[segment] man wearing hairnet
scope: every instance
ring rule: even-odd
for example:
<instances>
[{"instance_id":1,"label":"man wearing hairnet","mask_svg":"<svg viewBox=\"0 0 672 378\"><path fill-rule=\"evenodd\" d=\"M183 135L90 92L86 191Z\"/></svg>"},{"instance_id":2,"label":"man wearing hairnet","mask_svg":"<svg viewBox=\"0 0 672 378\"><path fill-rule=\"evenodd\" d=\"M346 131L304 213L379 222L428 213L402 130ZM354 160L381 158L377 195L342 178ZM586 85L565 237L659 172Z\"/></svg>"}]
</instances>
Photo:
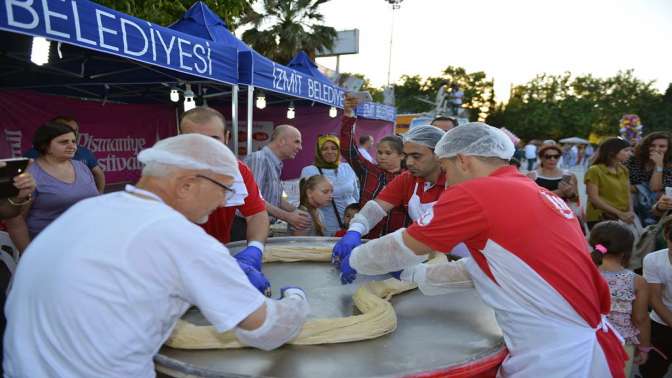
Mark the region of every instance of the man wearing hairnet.
<instances>
[{"instance_id":1,"label":"man wearing hairnet","mask_svg":"<svg viewBox=\"0 0 672 378\"><path fill-rule=\"evenodd\" d=\"M30 245L19 264L5 310L9 322L5 334L4 371L9 377L155 377L153 357L169 336L177 321L191 305L195 305L219 332L233 329L238 339L247 345L269 351L298 336L309 310L305 295L299 288L282 288L280 300L268 299L253 287L226 248L195 223L206 222L209 214L234 194L231 186L235 177L239 175L235 155L222 143L203 135L187 134L162 140L138 154L138 160L145 164L138 184L117 192L82 201L72 207L42 232Z\"/></svg>"},{"instance_id":2,"label":"man wearing hairnet","mask_svg":"<svg viewBox=\"0 0 672 378\"><path fill-rule=\"evenodd\" d=\"M623 377L625 354L620 338L605 319L610 309L610 290L586 250L585 241L572 210L557 196L528 179L507 163L515 151L511 140L500 130L482 123L470 123L448 131L436 146L435 151L446 174L448 186L438 201L409 227L361 245L342 258L341 269L344 275L352 271L372 275L401 270L401 280L417 283L426 295L446 294L454 286L474 286L484 302L493 308L510 354L500 367L500 375L508 377ZM427 265L421 264L432 250L445 250L461 242L465 243L471 256L458 261Z\"/></svg>"},{"instance_id":3,"label":"man wearing hairnet","mask_svg":"<svg viewBox=\"0 0 672 378\"><path fill-rule=\"evenodd\" d=\"M375 199L367 202L360 211L351 221L348 231L335 246L332 253L332 260L339 265L342 256L349 254L352 249L361 243L361 237L375 227L377 223L386 217L388 211L398 206L404 206L410 219L414 221L434 205L445 188L446 176L442 171L439 160L434 152L434 148L445 132L437 127L429 125L423 125L412 128L402 136L406 161L407 170L392 180L378 195ZM354 280L354 273L348 277Z\"/></svg>"}]
</instances>

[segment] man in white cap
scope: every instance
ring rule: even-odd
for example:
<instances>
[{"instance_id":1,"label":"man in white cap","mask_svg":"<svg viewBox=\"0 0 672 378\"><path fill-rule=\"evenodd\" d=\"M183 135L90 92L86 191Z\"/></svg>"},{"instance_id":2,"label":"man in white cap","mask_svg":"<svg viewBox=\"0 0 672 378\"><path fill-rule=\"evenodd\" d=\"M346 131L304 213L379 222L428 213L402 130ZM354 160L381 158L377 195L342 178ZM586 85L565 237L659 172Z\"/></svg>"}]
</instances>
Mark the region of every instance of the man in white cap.
<instances>
[{"instance_id":1,"label":"man in white cap","mask_svg":"<svg viewBox=\"0 0 672 378\"><path fill-rule=\"evenodd\" d=\"M6 307L8 326L5 335L4 366L6 375L15 377L155 377L153 357L169 336L176 322L191 305L196 305L219 332L234 330L238 339L245 344L266 350L273 349L294 338L300 331L309 310L304 292L296 287L281 290L281 300L268 299L252 286L226 248L195 223L206 222L209 214L233 194L230 186L238 173L236 157L220 142L202 135L190 134L165 139L139 154L137 159L146 165L137 186L127 186L125 190L79 202L55 221L32 242L19 265Z\"/></svg>"},{"instance_id":2,"label":"man in white cap","mask_svg":"<svg viewBox=\"0 0 672 378\"><path fill-rule=\"evenodd\" d=\"M510 354L500 368L500 375L510 377L623 377L625 354L621 341L605 319L610 309L610 290L586 250L586 243L571 209L558 197L527 178L507 163L515 150L511 140L500 130L482 123L470 123L448 131L437 145L435 151L446 174L448 186L437 203L409 227L361 245L342 259L341 270L346 281L357 272L370 275L402 270L401 279L417 283L424 294L441 294L452 285L473 285L485 303L493 308ZM465 242L471 256L458 261L432 265L421 264L432 250L445 250L461 242Z\"/></svg>"},{"instance_id":3,"label":"man in white cap","mask_svg":"<svg viewBox=\"0 0 672 378\"><path fill-rule=\"evenodd\" d=\"M350 222L349 230L338 243L333 247L332 258L338 265L342 256L349 254L352 249L361 243L361 238L365 235L387 216L387 213L395 207L402 206L406 209L409 218L414 221L433 206L445 189L446 175L442 172L440 162L434 151L436 145L446 132L432 125L421 125L413 128L402 135L404 152L406 159L407 170L395 178L378 194L374 200L368 201ZM462 246L462 255L466 255L466 249Z\"/></svg>"}]
</instances>

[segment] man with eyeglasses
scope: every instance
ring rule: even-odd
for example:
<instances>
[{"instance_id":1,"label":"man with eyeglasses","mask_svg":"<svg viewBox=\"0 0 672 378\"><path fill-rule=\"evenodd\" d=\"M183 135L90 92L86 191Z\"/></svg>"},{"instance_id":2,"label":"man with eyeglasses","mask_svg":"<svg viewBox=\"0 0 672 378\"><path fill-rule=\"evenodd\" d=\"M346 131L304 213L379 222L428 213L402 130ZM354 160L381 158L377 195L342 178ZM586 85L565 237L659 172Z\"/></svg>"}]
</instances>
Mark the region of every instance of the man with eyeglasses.
<instances>
[{"instance_id":1,"label":"man with eyeglasses","mask_svg":"<svg viewBox=\"0 0 672 378\"><path fill-rule=\"evenodd\" d=\"M367 235L372 228L385 217L390 210L398 206L404 206L410 219L414 221L418 219L433 206L445 189L446 177L434 152L435 145L443 136L445 132L437 127L429 125L423 125L412 128L402 136L404 143L403 147L406 158L407 171L396 177L382 190L374 200L368 201L352 219L348 230L341 240L333 247L332 259L337 266L344 256L348 255L352 249L360 245L362 236ZM355 272L343 272L342 278L343 282L351 282L355 277Z\"/></svg>"},{"instance_id":2,"label":"man with eyeglasses","mask_svg":"<svg viewBox=\"0 0 672 378\"><path fill-rule=\"evenodd\" d=\"M242 270L246 273L252 284L263 293L270 295L271 291L270 284L261 271L264 245L268 235L269 221L266 205L251 171L242 161L238 160L238 168L241 175L234 180L232 188L235 192L227 201L225 205L212 212L207 221L202 226L209 234L225 244L231 240L232 229L238 212L244 217L244 221L238 224L245 228L247 247L235 256ZM180 132L184 134L196 133L210 137L226 145L228 137L224 116L217 110L207 107L197 107L184 113L180 121Z\"/></svg>"},{"instance_id":3,"label":"man with eyeglasses","mask_svg":"<svg viewBox=\"0 0 672 378\"><path fill-rule=\"evenodd\" d=\"M138 160L144 164L141 178L135 186L128 185L125 190L80 201L52 223L31 243L18 266L5 310L8 322L5 338L4 363L5 375L14 377L155 377L153 358L170 335L178 319L194 304L219 333L232 330L243 344L269 351L297 337L310 309L304 293L300 288L282 288L279 301L267 298L253 287L225 246L209 235L196 224L207 220L209 215L235 193L230 189L235 177L239 175L237 159L224 144L202 135L188 134L165 139L138 154Z\"/></svg>"}]
</instances>

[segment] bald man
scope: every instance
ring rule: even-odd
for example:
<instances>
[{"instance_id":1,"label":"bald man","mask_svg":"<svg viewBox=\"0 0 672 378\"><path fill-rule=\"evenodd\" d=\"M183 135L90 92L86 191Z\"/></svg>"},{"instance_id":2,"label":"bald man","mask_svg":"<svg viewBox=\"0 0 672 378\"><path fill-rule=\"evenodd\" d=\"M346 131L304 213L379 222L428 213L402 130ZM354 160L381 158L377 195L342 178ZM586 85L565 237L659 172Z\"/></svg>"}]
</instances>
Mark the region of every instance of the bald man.
<instances>
[{"instance_id":1,"label":"bald man","mask_svg":"<svg viewBox=\"0 0 672 378\"><path fill-rule=\"evenodd\" d=\"M253 153L246 158L245 162L250 168L266 202L267 211L272 217L283 220L296 229L303 229L309 227L311 220L308 213L297 209L281 196L283 190L280 178L283 165L282 161L295 158L297 154L302 148L301 131L290 125L279 125L273 131L270 142L260 150Z\"/></svg>"}]
</instances>

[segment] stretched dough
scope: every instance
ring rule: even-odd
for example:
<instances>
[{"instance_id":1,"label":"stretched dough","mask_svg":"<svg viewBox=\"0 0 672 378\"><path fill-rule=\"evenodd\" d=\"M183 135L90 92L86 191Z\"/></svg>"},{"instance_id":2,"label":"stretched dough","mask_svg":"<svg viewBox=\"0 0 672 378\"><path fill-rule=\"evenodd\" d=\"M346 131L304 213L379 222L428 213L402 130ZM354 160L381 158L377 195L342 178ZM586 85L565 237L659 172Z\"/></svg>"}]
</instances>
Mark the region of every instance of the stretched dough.
<instances>
[{"instance_id":1,"label":"stretched dough","mask_svg":"<svg viewBox=\"0 0 672 378\"><path fill-rule=\"evenodd\" d=\"M341 318L310 319L306 322L300 334L288 344L301 345L309 345L348 342L375 338L392 332L396 329L397 319L393 307L388 301L392 296L416 288L416 284L404 282L392 278L382 281L375 281L369 282L359 287L353 297L353 301L362 314ZM186 349L219 349L242 348L246 346L239 342L232 331L220 333L212 326L198 326L179 319L166 345L173 348ZM267 246L264 255L264 262L327 261L331 260L331 248L325 247L313 247ZM445 255L440 255L439 259L445 259Z\"/></svg>"}]
</instances>

